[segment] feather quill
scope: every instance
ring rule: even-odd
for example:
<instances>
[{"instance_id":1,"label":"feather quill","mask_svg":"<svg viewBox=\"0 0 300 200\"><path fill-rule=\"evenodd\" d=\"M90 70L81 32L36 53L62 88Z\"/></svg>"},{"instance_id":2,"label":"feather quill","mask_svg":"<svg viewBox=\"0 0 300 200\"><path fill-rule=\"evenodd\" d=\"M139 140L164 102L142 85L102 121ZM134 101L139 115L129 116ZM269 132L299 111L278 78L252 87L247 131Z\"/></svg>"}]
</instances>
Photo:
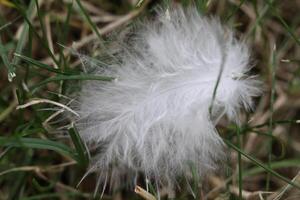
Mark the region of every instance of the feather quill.
<instances>
[{"instance_id":1,"label":"feather quill","mask_svg":"<svg viewBox=\"0 0 300 200\"><path fill-rule=\"evenodd\" d=\"M252 98L260 94L259 81L253 76L247 75L250 69L249 60L250 55L247 45L235 39L231 30L222 26L218 19L211 17L203 17L193 8L184 9L179 7L164 12L159 11L155 21L147 21L137 26L127 45L122 44L116 56L118 62L113 62L105 67L99 67L92 73L116 77L113 82L88 82L83 85L76 111L81 117L75 122L83 139L89 147L97 152L94 158L93 170L99 169L103 172L102 177L111 177L111 184L116 184L124 177L128 178L133 183L136 172L141 172L152 179L159 183L174 183L178 176L190 177L193 169L202 176L218 167L217 163L224 158L224 146L221 138L216 131L215 125L221 117L225 115L231 120L238 121L238 113L241 108L251 109L253 105ZM212 106L212 113L210 109L213 98L213 93L221 67L222 71Z\"/></svg>"}]
</instances>

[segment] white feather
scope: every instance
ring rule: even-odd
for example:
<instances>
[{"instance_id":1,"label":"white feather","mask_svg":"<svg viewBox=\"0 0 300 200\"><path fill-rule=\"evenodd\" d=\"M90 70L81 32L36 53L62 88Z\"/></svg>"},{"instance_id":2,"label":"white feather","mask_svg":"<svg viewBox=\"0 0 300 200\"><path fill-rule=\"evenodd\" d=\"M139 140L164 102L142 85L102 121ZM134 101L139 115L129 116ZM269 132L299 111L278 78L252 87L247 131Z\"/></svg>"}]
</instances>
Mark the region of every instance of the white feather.
<instances>
[{"instance_id":1,"label":"white feather","mask_svg":"<svg viewBox=\"0 0 300 200\"><path fill-rule=\"evenodd\" d=\"M174 182L178 176L190 177L191 170L195 168L200 176L218 167L216 163L224 157L222 140L215 128L215 124L224 114L233 120L238 121L238 111L243 107L248 109L252 107L252 97L259 95L258 81L254 77L246 75L250 69L249 62L249 51L245 44L234 39L232 31L223 27L217 19L200 16L194 8L185 9L179 8L168 10L167 14L158 14L157 19L151 22L147 21L137 27L127 47L122 46L116 57L120 62L113 63L104 69L99 67L95 73L117 77L113 82L101 82L95 81L84 84L79 98L80 106L76 111L81 116L76 123L82 137L89 146L97 149L94 166L99 168L102 172L107 173L115 180L135 172L142 172L148 177L164 183L168 181ZM212 116L209 111L217 78L222 67L223 69L214 102Z\"/></svg>"}]
</instances>

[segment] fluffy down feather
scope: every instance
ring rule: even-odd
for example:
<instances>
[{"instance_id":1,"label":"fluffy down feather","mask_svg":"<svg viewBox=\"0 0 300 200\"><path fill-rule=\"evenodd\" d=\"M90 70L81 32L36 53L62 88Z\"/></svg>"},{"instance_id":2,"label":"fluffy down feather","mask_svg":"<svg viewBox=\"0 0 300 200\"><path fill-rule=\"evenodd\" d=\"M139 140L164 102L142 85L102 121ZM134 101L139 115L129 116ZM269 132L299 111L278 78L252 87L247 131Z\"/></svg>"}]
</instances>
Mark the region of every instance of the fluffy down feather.
<instances>
[{"instance_id":1,"label":"fluffy down feather","mask_svg":"<svg viewBox=\"0 0 300 200\"><path fill-rule=\"evenodd\" d=\"M99 67L93 73L115 77L113 82L100 82L96 81L85 83L79 97L79 105L77 110L81 117L77 120L76 124L83 139L89 146L97 152L94 158L94 171L97 168L103 172L102 177L110 177L115 184L122 177L126 177L133 181L136 172L141 172L151 179L161 183L174 183L178 176L190 177L192 168L201 176L217 168L217 162L224 158L223 143L214 126L222 116L226 114L229 119L237 121L240 108L252 108L252 98L260 93L257 79L247 74L250 69L249 62L249 51L245 44L234 39L233 34L229 29L223 27L217 19L200 16L194 7L186 10L179 7L159 14L154 22L147 21L137 26L127 46L122 44L116 56L118 62L111 63L106 67ZM214 89L221 69L222 74L213 103L212 115L209 111L212 102Z\"/></svg>"}]
</instances>

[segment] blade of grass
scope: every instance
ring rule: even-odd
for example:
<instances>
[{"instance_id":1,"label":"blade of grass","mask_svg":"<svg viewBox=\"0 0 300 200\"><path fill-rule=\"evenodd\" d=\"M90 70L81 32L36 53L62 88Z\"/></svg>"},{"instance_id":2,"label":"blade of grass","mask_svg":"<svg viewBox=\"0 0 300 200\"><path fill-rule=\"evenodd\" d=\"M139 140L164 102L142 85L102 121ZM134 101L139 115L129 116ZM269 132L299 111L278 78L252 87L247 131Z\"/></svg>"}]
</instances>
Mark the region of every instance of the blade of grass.
<instances>
[{"instance_id":1,"label":"blade of grass","mask_svg":"<svg viewBox=\"0 0 300 200\"><path fill-rule=\"evenodd\" d=\"M299 123L300 123L299 120L291 119L293 120L276 120L278 121L273 120L272 125L273 126L275 124L289 124L296 123L294 124ZM250 130L264 127L265 126L269 126L270 124L270 122L268 122L260 124L247 128L247 130Z\"/></svg>"},{"instance_id":2,"label":"blade of grass","mask_svg":"<svg viewBox=\"0 0 300 200\"><path fill-rule=\"evenodd\" d=\"M260 161L253 157L249 155L233 144L228 140L224 140L225 143L231 148L238 152L239 152L245 157L251 161L256 165L260 167L271 174L283 181L291 185L300 190L300 185L293 182L287 178L281 175L267 166L265 165Z\"/></svg>"},{"instance_id":3,"label":"blade of grass","mask_svg":"<svg viewBox=\"0 0 300 200\"><path fill-rule=\"evenodd\" d=\"M87 167L89 163L90 158L89 157L89 153L86 147L86 146L82 140L75 126L73 125L69 130L69 134L71 138L77 152L79 161L79 164L84 167Z\"/></svg>"},{"instance_id":4,"label":"blade of grass","mask_svg":"<svg viewBox=\"0 0 300 200\"><path fill-rule=\"evenodd\" d=\"M69 32L70 28L70 22L73 6L73 1L69 2L71 3L67 3L67 15L65 21L64 19L63 27L60 27L60 29L58 23L56 27L58 34L58 44L67 44L67 36ZM61 64L57 67L64 71L70 68L69 65L69 63L63 52L63 47L60 45L58 45L59 64L60 62ZM66 89L65 85L66 85L64 81L63 80L59 82L59 93L62 94L64 93Z\"/></svg>"},{"instance_id":5,"label":"blade of grass","mask_svg":"<svg viewBox=\"0 0 300 200\"><path fill-rule=\"evenodd\" d=\"M228 22L230 18L236 14L236 13L244 3L245 1L246 0L241 0L238 6L236 6L234 10L226 17L225 21Z\"/></svg>"},{"instance_id":6,"label":"blade of grass","mask_svg":"<svg viewBox=\"0 0 300 200\"><path fill-rule=\"evenodd\" d=\"M42 37L44 41L45 39L47 42L46 36L46 32L45 28L44 21L42 18L41 10L39 5L38 0L34 0L37 12L37 15L39 22L42 33Z\"/></svg>"},{"instance_id":7,"label":"blade of grass","mask_svg":"<svg viewBox=\"0 0 300 200\"><path fill-rule=\"evenodd\" d=\"M58 74L69 75L73 74L73 75L76 73L68 72L63 72L57 69L55 69L55 68L45 64L31 58L23 55L17 54L15 53L14 55L31 64L42 69L45 69L51 72L57 73Z\"/></svg>"},{"instance_id":8,"label":"blade of grass","mask_svg":"<svg viewBox=\"0 0 300 200\"><path fill-rule=\"evenodd\" d=\"M205 14L207 11L208 5L209 7L210 0L196 0L194 1L196 5L196 7L197 9L200 14Z\"/></svg>"},{"instance_id":9,"label":"blade of grass","mask_svg":"<svg viewBox=\"0 0 300 200\"><path fill-rule=\"evenodd\" d=\"M51 51L49 47L47 42L44 42L48 40L44 40L39 34L29 18L28 17L23 8L16 4L15 4L17 9L27 23L28 26L31 31L36 37L42 46L44 47L48 54L56 65L58 66L59 65L58 61L55 56ZM15 53L22 54L21 52L17 52ZM33 2L36 0L32 0ZM34 2L33 5L35 5Z\"/></svg>"},{"instance_id":10,"label":"blade of grass","mask_svg":"<svg viewBox=\"0 0 300 200\"><path fill-rule=\"evenodd\" d=\"M278 161L270 163L270 168L274 170L275 169L285 168L290 167L299 167L300 165L300 160L298 159L288 159L290 160L286 160ZM263 168L259 167L255 167L247 170L243 173L243 178L247 177L261 173L265 171Z\"/></svg>"},{"instance_id":11,"label":"blade of grass","mask_svg":"<svg viewBox=\"0 0 300 200\"><path fill-rule=\"evenodd\" d=\"M280 159L284 158L284 157L286 154L286 148L285 148L286 146L284 141L279 137L275 136L272 134L270 135L267 131L267 133L260 131L254 130L250 131L253 133L255 133L260 136L268 137L272 137L273 141L275 141L279 143L281 148L279 149L281 149L281 153L279 157L276 157L276 159ZM235 135L236 137L236 133L235 132L233 133L229 133L227 138L229 140L231 140ZM244 135L250 132L245 131L248 129L243 129L240 131L240 135Z\"/></svg>"},{"instance_id":12,"label":"blade of grass","mask_svg":"<svg viewBox=\"0 0 300 200\"><path fill-rule=\"evenodd\" d=\"M55 183L53 182L49 183L49 185L45 185L45 186L40 184L37 179L33 178L32 180L32 184L33 188L37 190L39 192L46 192L50 190L55 187Z\"/></svg>"},{"instance_id":13,"label":"blade of grass","mask_svg":"<svg viewBox=\"0 0 300 200\"><path fill-rule=\"evenodd\" d=\"M47 46L49 47L47 36L45 27L43 17L42 19L42 15L41 10L39 5L38 0L34 0L35 2L35 4L37 12L37 16L39 20L40 27L42 32L42 37L41 37L43 41L47 41Z\"/></svg>"},{"instance_id":14,"label":"blade of grass","mask_svg":"<svg viewBox=\"0 0 300 200\"><path fill-rule=\"evenodd\" d=\"M82 5L80 1L81 0L75 0L82 14L85 18L88 23L97 36L100 41L102 41L102 38L100 32L98 30L97 26L93 22L90 17L86 10L85 9Z\"/></svg>"},{"instance_id":15,"label":"blade of grass","mask_svg":"<svg viewBox=\"0 0 300 200\"><path fill-rule=\"evenodd\" d=\"M155 196L152 195L152 194L145 190L141 187L137 185L134 190L136 194L137 194L143 198L143 199L148 200L156 200Z\"/></svg>"},{"instance_id":16,"label":"blade of grass","mask_svg":"<svg viewBox=\"0 0 300 200\"><path fill-rule=\"evenodd\" d=\"M267 1L268 5L272 8L271 9L276 17L287 31L290 35L295 41L298 45L300 45L300 41L289 26L277 11L273 5L272 1L268 0Z\"/></svg>"},{"instance_id":17,"label":"blade of grass","mask_svg":"<svg viewBox=\"0 0 300 200\"><path fill-rule=\"evenodd\" d=\"M45 193L31 196L27 197L20 198L20 200L33 200L50 199L61 199L63 197L68 197L72 199L73 199L77 196L78 196L85 199L92 199L93 195L91 194L86 193L82 193L78 191L79 192L68 192L50 193Z\"/></svg>"},{"instance_id":18,"label":"blade of grass","mask_svg":"<svg viewBox=\"0 0 300 200\"><path fill-rule=\"evenodd\" d=\"M27 39L29 31L29 27L28 22L27 24L25 20L22 25L23 29L20 35L20 37L17 43L16 50L15 48L15 53L20 54L22 54L22 52L27 42ZM27 12L25 13L26 17L30 20L32 20L36 12L35 13L34 4L34 0L31 0L29 5L27 9ZM15 67L19 62L19 58L15 57L12 60L13 67Z\"/></svg>"},{"instance_id":19,"label":"blade of grass","mask_svg":"<svg viewBox=\"0 0 300 200\"><path fill-rule=\"evenodd\" d=\"M260 15L256 17L255 22L248 32L245 36L245 38L247 38L252 34L255 29L257 25L259 25L262 20L266 14L269 10L270 9L270 5L268 4L269 5L265 5L261 10L256 13ZM271 0L270 3L272 3L276 0Z\"/></svg>"},{"instance_id":20,"label":"blade of grass","mask_svg":"<svg viewBox=\"0 0 300 200\"><path fill-rule=\"evenodd\" d=\"M0 0L0 4L2 4L9 7L14 7L14 4L12 3L8 0Z\"/></svg>"},{"instance_id":21,"label":"blade of grass","mask_svg":"<svg viewBox=\"0 0 300 200\"><path fill-rule=\"evenodd\" d=\"M8 34L8 38L6 39L11 40L13 39L12 35L13 37L13 32L8 28L18 20L22 17L21 16L17 16L17 17L13 19L8 22L7 21L5 17L2 15L6 13L0 13L0 33L2 34L6 33Z\"/></svg>"},{"instance_id":22,"label":"blade of grass","mask_svg":"<svg viewBox=\"0 0 300 200\"><path fill-rule=\"evenodd\" d=\"M279 156L276 157L276 159L280 159L284 158L284 157L286 154L286 143L279 137L272 135L274 134L269 134L269 132L265 133L260 131L255 131L254 129L253 133L256 133L262 136L266 136L270 138L271 137L274 144L274 141L278 142L280 145L281 152Z\"/></svg>"},{"instance_id":23,"label":"blade of grass","mask_svg":"<svg viewBox=\"0 0 300 200\"><path fill-rule=\"evenodd\" d=\"M1 33L3 31L13 24L21 18L21 16L19 16L14 19L4 24L1 23L2 21L2 19L0 19L0 31ZM1 18L2 18L1 14L0 17ZM9 31L10 33L10 30Z\"/></svg>"},{"instance_id":24,"label":"blade of grass","mask_svg":"<svg viewBox=\"0 0 300 200\"><path fill-rule=\"evenodd\" d=\"M196 197L199 197L200 196L199 191L199 183L201 182L199 174L195 165L191 162L190 164L189 162L189 166L192 176L192 180L193 180L192 182L191 189L193 193Z\"/></svg>"},{"instance_id":25,"label":"blade of grass","mask_svg":"<svg viewBox=\"0 0 300 200\"><path fill-rule=\"evenodd\" d=\"M66 38L67 38L67 34L69 33L70 26L70 22L73 6L73 1L67 5L67 15L63 25L63 31L61 35L61 38L59 39L59 43L64 44L65 44Z\"/></svg>"},{"instance_id":26,"label":"blade of grass","mask_svg":"<svg viewBox=\"0 0 300 200\"><path fill-rule=\"evenodd\" d=\"M58 38L58 44L62 44L64 45L67 44L67 36L69 32L70 28L70 20L72 12L73 4L73 0L72 2L67 4L67 15L62 27L57 26ZM66 70L68 67L68 63L65 56L63 52L63 46L59 45L58 45L59 57L59 63L61 63L60 67L59 65L58 67L62 70ZM63 83L63 81L61 84L62 87Z\"/></svg>"},{"instance_id":27,"label":"blade of grass","mask_svg":"<svg viewBox=\"0 0 300 200\"><path fill-rule=\"evenodd\" d=\"M5 67L7 68L8 74L8 80L11 82L16 75L15 72L15 68L9 61L7 54L8 52L2 42L1 36L0 38L0 54Z\"/></svg>"},{"instance_id":28,"label":"blade of grass","mask_svg":"<svg viewBox=\"0 0 300 200\"><path fill-rule=\"evenodd\" d=\"M19 171L21 172L15 172L11 183L12 183L11 185L9 197L8 196L7 200L12 200L19 199L19 198L22 194L23 189L25 186L26 178L30 175L27 173ZM32 162L33 158L33 151L30 149L26 150L21 153L24 155L26 155L22 161L21 165L25 166Z\"/></svg>"},{"instance_id":29,"label":"blade of grass","mask_svg":"<svg viewBox=\"0 0 300 200\"><path fill-rule=\"evenodd\" d=\"M212 115L213 111L213 107L215 99L217 94L217 90L220 83L220 82L223 72L225 66L225 62L227 58L227 52L226 47L223 42L220 41L220 44L222 44L220 48L221 48L222 57L219 71L216 82L216 84L215 84L212 96L212 98L209 109L209 114ZM221 38L218 39L221 40Z\"/></svg>"},{"instance_id":30,"label":"blade of grass","mask_svg":"<svg viewBox=\"0 0 300 200\"><path fill-rule=\"evenodd\" d=\"M107 81L111 81L115 79L111 77L100 76L96 75L80 74L82 75L58 75L54 77L49 78L31 87L30 90L33 92L31 93L35 93L38 88L50 82L55 82L63 80L90 80Z\"/></svg>"},{"instance_id":31,"label":"blade of grass","mask_svg":"<svg viewBox=\"0 0 300 200\"><path fill-rule=\"evenodd\" d=\"M28 148L41 149L45 149L54 151L58 153L66 156L78 161L78 157L76 153L70 148L68 146L61 143L49 140L44 139L32 138L16 138L0 137L0 146L6 146L24 148L24 147Z\"/></svg>"},{"instance_id":32,"label":"blade of grass","mask_svg":"<svg viewBox=\"0 0 300 200\"><path fill-rule=\"evenodd\" d=\"M275 45L272 51L271 58L270 72L271 74L271 87L270 106L270 113L269 124L268 133L271 137L269 138L268 149L268 166L269 168L272 161L272 150L273 140L272 136L273 128L273 115L274 111L275 93L275 88L276 78L275 80L276 72L276 47ZM269 191L270 183L270 173L267 173L266 184L266 191Z\"/></svg>"},{"instance_id":33,"label":"blade of grass","mask_svg":"<svg viewBox=\"0 0 300 200\"><path fill-rule=\"evenodd\" d=\"M14 99L7 108L6 108L2 111L0 113L0 123L4 121L15 109L15 108L18 104L17 100L15 99Z\"/></svg>"},{"instance_id":34,"label":"blade of grass","mask_svg":"<svg viewBox=\"0 0 300 200\"><path fill-rule=\"evenodd\" d=\"M240 152L236 152L238 153L238 177L239 195L239 199L242 199L242 190L243 186L242 173L242 161L241 154ZM237 137L237 145L238 143L237 147L241 149L242 149L242 141L241 137L240 130L239 126L236 127Z\"/></svg>"}]
</instances>

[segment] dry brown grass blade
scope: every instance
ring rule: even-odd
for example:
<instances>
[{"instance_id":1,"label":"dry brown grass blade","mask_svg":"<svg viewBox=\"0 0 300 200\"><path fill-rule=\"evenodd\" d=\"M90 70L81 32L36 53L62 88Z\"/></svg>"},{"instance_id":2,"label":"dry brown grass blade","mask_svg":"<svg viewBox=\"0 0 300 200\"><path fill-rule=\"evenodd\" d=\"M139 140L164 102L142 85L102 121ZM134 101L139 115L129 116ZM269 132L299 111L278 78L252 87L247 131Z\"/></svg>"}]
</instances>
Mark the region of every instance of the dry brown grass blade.
<instances>
[{"instance_id":1,"label":"dry brown grass blade","mask_svg":"<svg viewBox=\"0 0 300 200\"><path fill-rule=\"evenodd\" d=\"M102 28L98 29L98 32L102 35L108 34L119 27L128 23L133 19L139 15L146 7L150 1L151 0L145 0L142 5L142 6L121 17L118 18L114 21L110 23ZM80 39L79 41L73 42L72 49L77 50L97 39L97 35L95 34L91 34L87 36ZM48 64L54 64L52 63L52 59L53 58L49 57L45 59L41 62ZM67 56L70 52L70 50L66 49L63 52L64 56ZM58 54L55 54L55 57L58 57Z\"/></svg>"},{"instance_id":2,"label":"dry brown grass blade","mask_svg":"<svg viewBox=\"0 0 300 200\"><path fill-rule=\"evenodd\" d=\"M52 104L62 108L69 111L70 112L77 116L78 116L80 115L73 110L67 106L61 103L56 102L51 100L45 99L32 99L32 100L25 104L17 106L17 109L23 109L33 105L44 103Z\"/></svg>"},{"instance_id":3,"label":"dry brown grass blade","mask_svg":"<svg viewBox=\"0 0 300 200\"><path fill-rule=\"evenodd\" d=\"M136 191L134 192L143 198L143 199L148 200L156 200L156 198L151 194L139 186L136 186L134 191Z\"/></svg>"},{"instance_id":4,"label":"dry brown grass blade","mask_svg":"<svg viewBox=\"0 0 300 200\"><path fill-rule=\"evenodd\" d=\"M278 200L282 199L283 196L287 193L294 187L292 186L288 184L288 185L285 186L277 192L271 195L266 199L269 200ZM292 182L299 183L300 183L300 170L297 175L292 179Z\"/></svg>"}]
</instances>

